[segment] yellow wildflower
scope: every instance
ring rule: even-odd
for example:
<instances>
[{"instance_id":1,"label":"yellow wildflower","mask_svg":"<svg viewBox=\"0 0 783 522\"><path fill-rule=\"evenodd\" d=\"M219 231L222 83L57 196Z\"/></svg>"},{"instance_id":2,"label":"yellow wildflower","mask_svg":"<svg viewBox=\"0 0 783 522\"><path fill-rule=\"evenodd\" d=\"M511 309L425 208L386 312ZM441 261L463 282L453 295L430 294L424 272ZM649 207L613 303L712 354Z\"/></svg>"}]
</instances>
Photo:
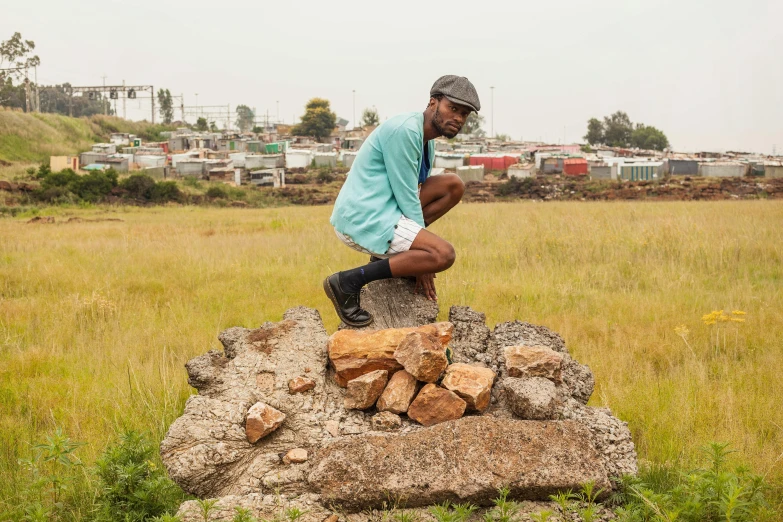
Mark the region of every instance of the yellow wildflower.
<instances>
[{"instance_id":1,"label":"yellow wildflower","mask_svg":"<svg viewBox=\"0 0 783 522\"><path fill-rule=\"evenodd\" d=\"M746 315L746 312L738 310L734 310L733 312L732 310L732 314L737 315Z\"/></svg>"}]
</instances>

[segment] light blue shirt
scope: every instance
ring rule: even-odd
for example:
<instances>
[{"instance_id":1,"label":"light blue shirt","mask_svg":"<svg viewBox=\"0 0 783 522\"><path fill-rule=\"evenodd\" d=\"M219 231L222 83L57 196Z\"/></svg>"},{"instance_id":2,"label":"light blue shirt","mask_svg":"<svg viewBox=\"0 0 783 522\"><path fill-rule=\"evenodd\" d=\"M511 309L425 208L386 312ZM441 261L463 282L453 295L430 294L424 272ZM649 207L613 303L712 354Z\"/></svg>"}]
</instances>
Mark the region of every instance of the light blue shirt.
<instances>
[{"instance_id":1,"label":"light blue shirt","mask_svg":"<svg viewBox=\"0 0 783 522\"><path fill-rule=\"evenodd\" d=\"M419 175L422 164L424 140L423 135L424 116L421 111L402 114L389 119L374 130L360 148L345 182L336 200L330 223L340 232L351 237L354 242L370 251L381 254L386 252L394 236L394 228L402 214L421 225L425 226L418 193ZM429 159L434 158L434 142L427 142Z\"/></svg>"}]
</instances>

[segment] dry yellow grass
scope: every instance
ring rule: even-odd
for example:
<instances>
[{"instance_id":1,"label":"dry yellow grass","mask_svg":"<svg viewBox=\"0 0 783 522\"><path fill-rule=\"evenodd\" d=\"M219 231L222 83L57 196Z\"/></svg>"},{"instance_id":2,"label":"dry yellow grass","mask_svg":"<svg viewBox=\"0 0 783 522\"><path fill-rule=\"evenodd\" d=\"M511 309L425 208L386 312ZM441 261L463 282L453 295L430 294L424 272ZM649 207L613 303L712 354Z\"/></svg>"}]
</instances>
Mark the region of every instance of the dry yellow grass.
<instances>
[{"instance_id":1,"label":"dry yellow grass","mask_svg":"<svg viewBox=\"0 0 783 522\"><path fill-rule=\"evenodd\" d=\"M779 371L783 364L783 206L779 201L699 203L533 203L461 205L433 229L456 244L458 263L437 280L443 318L452 304L466 304L486 313L490 323L519 319L549 326L563 335L573 355L593 368L598 383L592 404L608 406L630 424L641 457L659 463L691 463L707 441L728 441L757 472L783 478L780 398L783 392ZM12 474L17 458L57 424L73 438L90 444L80 452L89 460L124 427L146 429L160 439L190 393L183 365L189 358L219 346L216 336L224 328L279 320L287 308L303 304L320 310L330 331L337 327L336 317L319 285L326 274L364 262L366 258L340 245L328 225L329 207L249 210L174 208L69 211L84 217L116 217L125 221L30 226L19 220L0 219L0 482ZM718 309L745 311L745 323L730 323L725 349L710 347L710 327L702 322L702 315ZM674 331L686 324L690 349Z\"/></svg>"}]
</instances>

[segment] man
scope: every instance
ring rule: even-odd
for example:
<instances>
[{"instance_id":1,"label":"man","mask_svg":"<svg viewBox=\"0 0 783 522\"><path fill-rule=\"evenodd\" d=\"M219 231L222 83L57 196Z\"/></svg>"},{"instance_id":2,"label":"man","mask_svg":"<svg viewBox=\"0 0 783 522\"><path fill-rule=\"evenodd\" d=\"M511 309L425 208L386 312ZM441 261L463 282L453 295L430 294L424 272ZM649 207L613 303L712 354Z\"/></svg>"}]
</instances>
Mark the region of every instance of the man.
<instances>
[{"instance_id":1,"label":"man","mask_svg":"<svg viewBox=\"0 0 783 522\"><path fill-rule=\"evenodd\" d=\"M436 300L434 274L450 268L457 257L452 245L424 228L445 214L459 202L464 192L464 185L457 175L429 176L434 159L434 139L440 136L452 138L458 134L471 112L480 110L480 102L474 85L465 77L447 75L438 79L431 88L429 102L424 112L405 113L391 118L376 128L362 145L336 201L330 221L338 237L351 248L370 255L370 264L333 274L325 279L323 287L341 320L348 325L359 327L371 324L374 317L360 306L360 291L363 286L375 280L397 277L416 277L416 291L420 289L429 300Z\"/></svg>"}]
</instances>

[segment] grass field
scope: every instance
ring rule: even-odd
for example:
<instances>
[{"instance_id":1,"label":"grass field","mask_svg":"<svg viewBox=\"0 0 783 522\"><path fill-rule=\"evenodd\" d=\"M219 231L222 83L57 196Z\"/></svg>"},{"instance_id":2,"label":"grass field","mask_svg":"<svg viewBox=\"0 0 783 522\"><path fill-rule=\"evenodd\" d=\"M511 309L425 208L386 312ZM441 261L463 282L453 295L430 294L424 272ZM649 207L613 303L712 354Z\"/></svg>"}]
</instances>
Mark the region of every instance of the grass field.
<instances>
[{"instance_id":1,"label":"grass field","mask_svg":"<svg viewBox=\"0 0 783 522\"><path fill-rule=\"evenodd\" d=\"M442 319L452 304L466 304L486 313L490 323L518 319L548 326L563 335L572 354L593 369L598 383L591 404L608 406L630 425L641 459L657 464L686 465L700 459L699 448L710 441L730 441L740 460L773 481L783 480L783 381L779 376L783 359L783 203L770 201L697 203L530 203L461 205L432 229L454 243L458 253L456 265L437 279ZM191 392L183 366L189 358L220 346L216 336L222 329L237 325L249 327L280 319L285 309L301 304L319 309L330 332L338 322L319 284L327 274L365 262L365 257L342 246L327 225L331 207L282 208L258 210L162 207L51 211L60 219L72 215L90 218L118 218L124 220L34 226L17 219L0 219L0 485L0 495L7 493L17 472L17 460L58 425L73 439L88 443L79 453L89 463L123 428L142 428L159 441ZM721 308L733 320L706 325L703 316Z\"/></svg>"}]
</instances>

